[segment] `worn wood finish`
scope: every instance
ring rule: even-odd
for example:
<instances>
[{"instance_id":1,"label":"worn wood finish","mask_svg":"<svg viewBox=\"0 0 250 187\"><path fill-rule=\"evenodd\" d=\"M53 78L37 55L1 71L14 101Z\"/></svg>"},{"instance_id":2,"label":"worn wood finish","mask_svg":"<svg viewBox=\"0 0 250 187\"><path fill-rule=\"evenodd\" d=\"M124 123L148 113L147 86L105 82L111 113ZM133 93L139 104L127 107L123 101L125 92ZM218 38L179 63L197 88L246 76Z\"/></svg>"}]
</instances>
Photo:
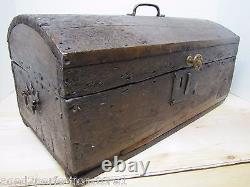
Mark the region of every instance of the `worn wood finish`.
<instances>
[{"instance_id":1,"label":"worn wood finish","mask_svg":"<svg viewBox=\"0 0 250 187\"><path fill-rule=\"evenodd\" d=\"M85 95L91 93L113 88L121 85L142 80L182 68L187 67L184 62L189 54L203 53L205 62L214 61L234 56L236 56L239 39L236 35L219 25L208 21L179 18L141 17L119 16L80 16L72 15L68 16L56 15L22 15L15 18L10 27L9 34L16 25L24 24L31 27L40 34L58 60L58 62L63 68L63 75L59 76L63 82L60 82L60 96L67 98ZM25 33L20 37L27 37L31 31L23 26L17 33L21 32ZM91 67L94 64L100 64L99 68ZM121 32L117 32L117 27L123 27ZM22 65L18 60L15 60L17 64ZM55 67L51 67L52 69L47 71L52 71ZM103 69L103 73L97 71ZM160 28L155 31L156 26ZM107 29L113 30L109 33ZM21 46L17 42L16 46ZM26 64L30 67L30 62ZM105 66L100 65L105 63ZM109 75L112 75L110 80Z\"/></svg>"},{"instance_id":2,"label":"worn wood finish","mask_svg":"<svg viewBox=\"0 0 250 187\"><path fill-rule=\"evenodd\" d=\"M136 17L126 16L100 16L66 15L23 15L15 17L12 22L9 33L18 24L22 23L31 27L39 33L40 33L53 52L65 68L102 63L113 61L128 60L149 56L171 53L175 51L185 51L188 49L193 49L231 43L237 44L239 40L238 36L220 25L207 20L179 18L146 17L140 16Z\"/></svg>"},{"instance_id":3,"label":"worn wood finish","mask_svg":"<svg viewBox=\"0 0 250 187\"><path fill-rule=\"evenodd\" d=\"M196 94L189 97L184 101L175 105L171 105L170 100L172 92L171 90L174 73L171 73L136 84L84 97L66 100L66 110L69 115L69 120L71 128L73 153L77 162L83 163L76 165L79 171L83 170L82 166L89 168L96 166L105 158L110 158L114 155L120 155L120 152L127 152L126 149L137 144L143 145L149 141L162 134L200 113L211 106L224 99L229 91L234 64L234 59L231 59L206 65L202 72L196 72L192 69L184 70L179 71L191 72L197 81Z\"/></svg>"},{"instance_id":4,"label":"worn wood finish","mask_svg":"<svg viewBox=\"0 0 250 187\"><path fill-rule=\"evenodd\" d=\"M60 164L67 170L69 171L71 154L69 142L67 141L69 138L68 125L62 115L60 91L60 82L62 82L62 68L60 68L58 61L53 54L48 46L37 32L36 32L22 24L21 24L13 29L11 36L9 39L9 43L11 43L12 61L12 69L15 81L15 85L20 113L25 124L31 127L37 135ZM26 105L23 93L31 85L33 86L35 91L39 91L40 105L34 114Z\"/></svg>"},{"instance_id":5,"label":"worn wood finish","mask_svg":"<svg viewBox=\"0 0 250 187\"><path fill-rule=\"evenodd\" d=\"M239 39L234 33L217 24L207 21L191 19L152 17L106 16L56 15L22 15L14 18L9 30L8 37L10 53L18 100L21 115L26 125L30 126L52 154L61 164L69 175L85 174L100 166L102 160L111 158L115 155L127 158L142 147L166 133L178 130L180 124L184 124L188 122L224 100L229 91L233 74ZM205 58L203 66L199 72L186 64L186 56L200 54Z\"/></svg>"},{"instance_id":6,"label":"worn wood finish","mask_svg":"<svg viewBox=\"0 0 250 187\"><path fill-rule=\"evenodd\" d=\"M98 66L87 66L76 68L70 68L64 70L64 97L67 98L80 96L94 93L107 90L113 89L122 85L129 84L134 84L145 80L151 78L175 71L182 68L186 68L189 66L184 62L188 55L194 55L198 53L203 55L204 63L209 63L231 57L235 57L237 52L237 44L229 44L227 45L221 45L213 47L190 50L180 52L176 52L171 54L151 57L141 59L137 59L128 61L121 61L118 63L112 63L98 64Z\"/></svg>"}]
</instances>

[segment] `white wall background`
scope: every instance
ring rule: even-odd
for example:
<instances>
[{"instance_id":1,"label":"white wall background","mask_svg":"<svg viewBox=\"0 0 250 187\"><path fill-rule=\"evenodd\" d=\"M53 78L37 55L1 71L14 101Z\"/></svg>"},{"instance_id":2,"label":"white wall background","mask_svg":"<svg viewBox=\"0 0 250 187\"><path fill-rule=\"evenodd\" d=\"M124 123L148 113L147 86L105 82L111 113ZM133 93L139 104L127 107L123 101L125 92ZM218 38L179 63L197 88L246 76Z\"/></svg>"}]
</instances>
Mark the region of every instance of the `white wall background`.
<instances>
[{"instance_id":1,"label":"white wall background","mask_svg":"<svg viewBox=\"0 0 250 187\"><path fill-rule=\"evenodd\" d=\"M154 3L160 6L163 15L174 17L185 17L207 19L217 22L229 28L241 37L241 39L235 72L231 92L246 99L250 100L250 62L248 54L250 41L250 1L246 0L240 0L236 1L228 0L161 0L108 0L104 1L96 0L87 1L81 0L73 0L69 1L65 0L9 0L1 2L0 13L0 93L0 100L13 92L14 88L6 39L6 35L9 23L13 17L18 14L39 13L54 13L99 14L124 15L131 12L134 5L143 2ZM155 11L151 7L138 9L138 14L151 15L155 15Z\"/></svg>"}]
</instances>

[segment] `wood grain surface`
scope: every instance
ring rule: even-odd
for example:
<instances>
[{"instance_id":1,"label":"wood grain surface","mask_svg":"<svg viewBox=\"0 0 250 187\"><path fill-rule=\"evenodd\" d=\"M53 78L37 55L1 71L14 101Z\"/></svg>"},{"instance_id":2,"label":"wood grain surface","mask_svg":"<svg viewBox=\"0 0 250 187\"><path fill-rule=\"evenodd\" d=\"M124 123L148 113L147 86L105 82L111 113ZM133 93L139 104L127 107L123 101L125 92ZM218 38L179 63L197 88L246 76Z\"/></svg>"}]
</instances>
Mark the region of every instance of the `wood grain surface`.
<instances>
[{"instance_id":1,"label":"wood grain surface","mask_svg":"<svg viewBox=\"0 0 250 187\"><path fill-rule=\"evenodd\" d=\"M143 185L148 186L156 185L159 186L166 186L166 183L173 187L186 186L201 186L210 187L214 186L245 187L250 183L249 178L249 174L250 164L245 164L235 165L235 163L246 162L250 159L249 139L250 103L233 95L229 95L225 102L216 109L169 137L127 161L151 161L147 175L153 174L149 177L132 178L138 173L130 173L126 182L127 186L131 187ZM4 100L0 102L0 147L1 151L0 158L0 176L6 178L15 178L24 176L42 178L58 176L57 177L65 178L64 171L44 147L31 130L24 125L20 117L14 92ZM113 172L101 174L98 178L109 177L122 178L126 174ZM223 167L216 168L199 170L202 168L210 168L215 165ZM114 181L110 180L110 186L117 186ZM71 186L66 184L58 186L66 187ZM188 171L193 167L195 171ZM98 186L104 186L101 182ZM49 185L39 185L43 187ZM183 171L178 173L175 171Z\"/></svg>"},{"instance_id":2,"label":"wood grain surface","mask_svg":"<svg viewBox=\"0 0 250 187\"><path fill-rule=\"evenodd\" d=\"M172 134L188 123L211 110L225 99L230 89L239 41L239 37L227 29L215 23L204 20L174 18L115 16L47 15L20 15L13 20L9 30L8 39L17 96L20 113L25 124L31 128L52 155L62 166L68 175L79 175L86 174L100 167L101 161L117 156L122 156L125 160L135 153L139 153L140 147L146 147L152 141L165 134ZM204 57L202 67L198 72L193 66L187 65L186 60L189 55L199 55Z\"/></svg>"}]
</instances>

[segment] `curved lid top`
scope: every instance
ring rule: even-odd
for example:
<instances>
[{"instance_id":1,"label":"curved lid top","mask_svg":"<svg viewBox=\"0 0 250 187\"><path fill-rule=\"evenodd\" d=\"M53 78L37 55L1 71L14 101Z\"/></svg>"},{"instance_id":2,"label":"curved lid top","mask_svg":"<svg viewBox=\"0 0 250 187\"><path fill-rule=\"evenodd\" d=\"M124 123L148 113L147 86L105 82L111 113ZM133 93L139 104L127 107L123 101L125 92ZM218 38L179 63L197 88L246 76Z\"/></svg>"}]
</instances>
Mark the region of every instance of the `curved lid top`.
<instances>
[{"instance_id":1,"label":"curved lid top","mask_svg":"<svg viewBox=\"0 0 250 187\"><path fill-rule=\"evenodd\" d=\"M148 56L158 55L177 51L200 48L239 42L239 37L229 30L218 24L205 20L178 18L142 16L117 16L83 15L20 15L14 18L9 29L8 35L10 35L12 29L18 24L24 24L29 26L36 30L44 39L51 48L52 51L64 67L71 67L102 63L114 61L126 60Z\"/></svg>"}]
</instances>

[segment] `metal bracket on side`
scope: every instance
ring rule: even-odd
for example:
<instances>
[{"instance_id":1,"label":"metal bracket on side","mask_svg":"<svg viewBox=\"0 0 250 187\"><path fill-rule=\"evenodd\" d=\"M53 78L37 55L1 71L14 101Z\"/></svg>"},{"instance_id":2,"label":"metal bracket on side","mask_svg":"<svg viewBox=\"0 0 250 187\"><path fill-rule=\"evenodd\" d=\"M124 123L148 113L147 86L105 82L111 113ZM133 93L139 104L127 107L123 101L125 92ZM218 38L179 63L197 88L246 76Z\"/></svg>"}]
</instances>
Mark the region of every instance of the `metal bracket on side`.
<instances>
[{"instance_id":1,"label":"metal bracket on side","mask_svg":"<svg viewBox=\"0 0 250 187\"><path fill-rule=\"evenodd\" d=\"M24 99L24 102L27 108L28 109L34 113L37 109L40 103L39 92L35 90L32 84L33 83L28 84L30 85L26 84L26 87L24 91L22 91L22 95Z\"/></svg>"}]
</instances>

